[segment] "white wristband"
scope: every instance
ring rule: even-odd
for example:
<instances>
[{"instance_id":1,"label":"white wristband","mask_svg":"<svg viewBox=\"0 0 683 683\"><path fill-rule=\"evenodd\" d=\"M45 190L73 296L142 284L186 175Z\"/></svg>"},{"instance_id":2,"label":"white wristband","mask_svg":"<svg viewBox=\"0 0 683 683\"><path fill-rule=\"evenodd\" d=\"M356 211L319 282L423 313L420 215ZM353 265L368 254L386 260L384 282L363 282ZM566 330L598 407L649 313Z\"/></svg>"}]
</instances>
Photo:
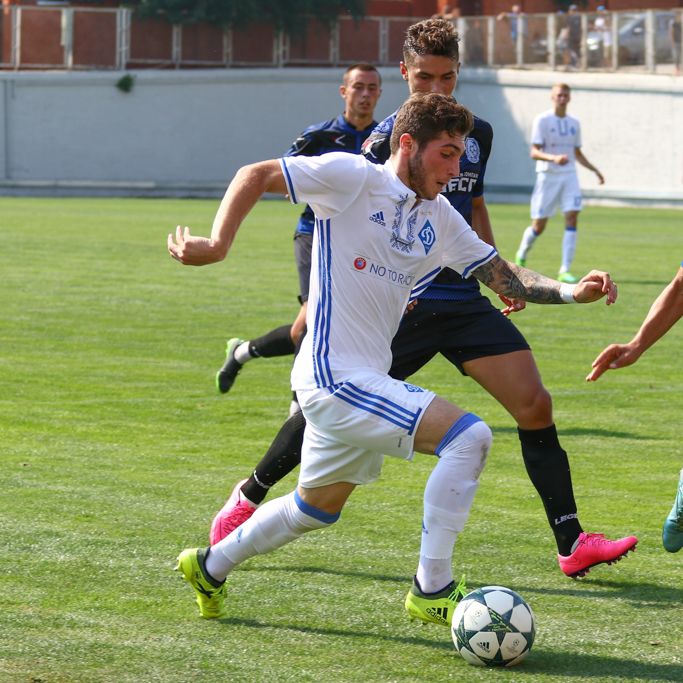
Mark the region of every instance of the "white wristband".
<instances>
[{"instance_id":1,"label":"white wristband","mask_svg":"<svg viewBox=\"0 0 683 683\"><path fill-rule=\"evenodd\" d=\"M576 285L572 284L562 283L560 287L559 292L561 298L564 303L577 303L577 302L573 295Z\"/></svg>"}]
</instances>

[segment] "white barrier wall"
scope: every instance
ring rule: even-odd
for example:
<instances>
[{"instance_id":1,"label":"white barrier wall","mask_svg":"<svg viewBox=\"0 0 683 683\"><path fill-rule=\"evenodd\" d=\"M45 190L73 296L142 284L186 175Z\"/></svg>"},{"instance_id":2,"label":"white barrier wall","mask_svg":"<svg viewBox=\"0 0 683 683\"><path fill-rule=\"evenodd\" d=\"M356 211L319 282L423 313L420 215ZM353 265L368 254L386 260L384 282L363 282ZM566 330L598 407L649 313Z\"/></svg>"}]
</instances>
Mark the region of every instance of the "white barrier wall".
<instances>
[{"instance_id":1,"label":"white barrier wall","mask_svg":"<svg viewBox=\"0 0 683 683\"><path fill-rule=\"evenodd\" d=\"M135 86L129 94L114 87L121 74L108 72L33 73L0 72L0 193L218 194L240 165L281 154L306 125L338 115L343 107L338 91L342 69L234 69L228 70L142 71L135 73ZM552 83L563 79L574 88L570 110L583 124L584 153L606 176L607 184L599 189L592 173L581 171L582 184L588 197L622 200L641 200L683 205L683 78L634 74L588 74L464 68L455 96L495 126L494 153L487 172L488 197L527 201L534 176L528 141L533 116L550 106L549 94ZM384 82L376 117L388 115L402 102L408 91L397 69L381 69Z\"/></svg>"}]
</instances>

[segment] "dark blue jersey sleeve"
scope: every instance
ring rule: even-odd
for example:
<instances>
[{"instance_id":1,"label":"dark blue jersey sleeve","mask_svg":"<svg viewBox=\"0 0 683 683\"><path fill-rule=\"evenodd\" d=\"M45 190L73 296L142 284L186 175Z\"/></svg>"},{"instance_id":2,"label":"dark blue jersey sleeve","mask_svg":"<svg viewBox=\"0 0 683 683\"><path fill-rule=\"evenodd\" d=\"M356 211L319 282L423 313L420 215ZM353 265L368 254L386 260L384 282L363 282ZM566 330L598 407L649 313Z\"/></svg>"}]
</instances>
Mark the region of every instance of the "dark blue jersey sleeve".
<instances>
[{"instance_id":1,"label":"dark blue jersey sleeve","mask_svg":"<svg viewBox=\"0 0 683 683\"><path fill-rule=\"evenodd\" d=\"M366 159L374 163L383 164L390 158L390 140L396 115L396 111L394 113L379 123L371 133L362 146L362 152Z\"/></svg>"},{"instance_id":2,"label":"dark blue jersey sleeve","mask_svg":"<svg viewBox=\"0 0 683 683\"><path fill-rule=\"evenodd\" d=\"M346 120L342 114L338 117L309 126L293 143L287 151L284 156L319 156L331 152L345 152L353 154L360 154L362 145L377 125L375 121L363 129L357 129ZM307 205L300 217L297 227L297 232L301 233L312 234L314 227L314 214L311 208Z\"/></svg>"}]
</instances>

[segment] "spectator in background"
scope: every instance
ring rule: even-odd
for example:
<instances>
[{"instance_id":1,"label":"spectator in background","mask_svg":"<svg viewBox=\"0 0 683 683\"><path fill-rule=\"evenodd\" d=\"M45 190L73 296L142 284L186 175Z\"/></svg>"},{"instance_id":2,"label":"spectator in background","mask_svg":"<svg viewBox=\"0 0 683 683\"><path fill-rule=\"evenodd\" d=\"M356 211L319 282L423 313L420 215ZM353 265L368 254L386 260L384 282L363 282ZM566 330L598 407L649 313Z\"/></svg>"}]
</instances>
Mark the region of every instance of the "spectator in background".
<instances>
[{"instance_id":1,"label":"spectator in background","mask_svg":"<svg viewBox=\"0 0 683 683\"><path fill-rule=\"evenodd\" d=\"M445 5L440 13L433 14L431 18L442 18L451 21L456 21L460 16L460 9L458 5Z\"/></svg>"},{"instance_id":2,"label":"spectator in background","mask_svg":"<svg viewBox=\"0 0 683 683\"><path fill-rule=\"evenodd\" d=\"M579 13L577 5L571 4L568 9L567 23L568 31L568 52L569 62L568 66L575 68L578 66L581 49L582 32L581 21L581 16Z\"/></svg>"},{"instance_id":3,"label":"spectator in background","mask_svg":"<svg viewBox=\"0 0 683 683\"><path fill-rule=\"evenodd\" d=\"M602 66L606 68L611 68L612 64L612 35L611 18L604 5L597 6L598 15L595 20L594 25L595 29L600 35L602 51Z\"/></svg>"},{"instance_id":4,"label":"spectator in background","mask_svg":"<svg viewBox=\"0 0 683 683\"><path fill-rule=\"evenodd\" d=\"M485 43L484 32L481 19L476 18L467 22L465 37L465 60L468 65L482 65L486 63Z\"/></svg>"},{"instance_id":5,"label":"spectator in background","mask_svg":"<svg viewBox=\"0 0 683 683\"><path fill-rule=\"evenodd\" d=\"M562 11L558 11L557 16L557 23L558 31L556 41L556 45L557 51L562 58L562 62L567 69L571 61L569 51L569 28L567 15Z\"/></svg>"},{"instance_id":6,"label":"spectator in background","mask_svg":"<svg viewBox=\"0 0 683 683\"><path fill-rule=\"evenodd\" d=\"M500 21L507 20L509 23L510 37L513 44L516 45L519 33L526 34L526 20L519 4L513 4L509 12L502 12L497 15L497 20Z\"/></svg>"},{"instance_id":7,"label":"spectator in background","mask_svg":"<svg viewBox=\"0 0 683 683\"><path fill-rule=\"evenodd\" d=\"M671 48L672 60L674 67L674 74L678 77L681 73L681 55L682 37L681 16L677 12L669 24L669 36L671 43Z\"/></svg>"}]
</instances>

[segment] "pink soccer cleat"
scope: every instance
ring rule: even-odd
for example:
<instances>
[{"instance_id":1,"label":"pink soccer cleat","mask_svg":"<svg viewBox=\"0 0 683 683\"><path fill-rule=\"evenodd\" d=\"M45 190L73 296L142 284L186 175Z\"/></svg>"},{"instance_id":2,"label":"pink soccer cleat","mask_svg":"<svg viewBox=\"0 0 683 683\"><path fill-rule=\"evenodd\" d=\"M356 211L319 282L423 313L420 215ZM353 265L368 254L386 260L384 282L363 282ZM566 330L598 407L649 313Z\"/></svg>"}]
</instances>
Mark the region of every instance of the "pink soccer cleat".
<instances>
[{"instance_id":1,"label":"pink soccer cleat","mask_svg":"<svg viewBox=\"0 0 683 683\"><path fill-rule=\"evenodd\" d=\"M213 519L210 531L209 538L211 545L214 545L230 534L235 529L241 525L250 518L258 506L247 500L241 492L241 487L248 480L244 479L236 484L229 498L225 504Z\"/></svg>"},{"instance_id":2,"label":"pink soccer cleat","mask_svg":"<svg viewBox=\"0 0 683 683\"><path fill-rule=\"evenodd\" d=\"M618 561L630 551L635 550L638 539L634 536L630 536L614 541L605 538L604 534L582 532L579 536L577 548L568 556L558 555L558 559L561 570L568 576L575 579L586 575L592 567L602 563L611 564Z\"/></svg>"}]
</instances>

